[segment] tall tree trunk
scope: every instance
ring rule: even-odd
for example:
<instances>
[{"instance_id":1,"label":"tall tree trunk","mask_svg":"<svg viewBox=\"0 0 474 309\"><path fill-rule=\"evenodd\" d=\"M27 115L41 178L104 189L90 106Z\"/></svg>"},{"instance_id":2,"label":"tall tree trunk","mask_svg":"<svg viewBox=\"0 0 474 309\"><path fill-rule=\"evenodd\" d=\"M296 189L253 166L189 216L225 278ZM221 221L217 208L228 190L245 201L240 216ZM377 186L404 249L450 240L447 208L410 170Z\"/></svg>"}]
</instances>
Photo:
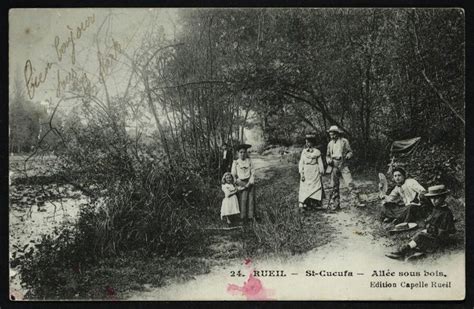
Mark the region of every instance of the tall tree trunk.
<instances>
[{"instance_id":1,"label":"tall tree trunk","mask_svg":"<svg viewBox=\"0 0 474 309\"><path fill-rule=\"evenodd\" d=\"M247 109L245 113L244 119L243 123L241 127L240 140L242 144L244 141L244 131L245 125L247 121L249 113L249 109Z\"/></svg>"}]
</instances>

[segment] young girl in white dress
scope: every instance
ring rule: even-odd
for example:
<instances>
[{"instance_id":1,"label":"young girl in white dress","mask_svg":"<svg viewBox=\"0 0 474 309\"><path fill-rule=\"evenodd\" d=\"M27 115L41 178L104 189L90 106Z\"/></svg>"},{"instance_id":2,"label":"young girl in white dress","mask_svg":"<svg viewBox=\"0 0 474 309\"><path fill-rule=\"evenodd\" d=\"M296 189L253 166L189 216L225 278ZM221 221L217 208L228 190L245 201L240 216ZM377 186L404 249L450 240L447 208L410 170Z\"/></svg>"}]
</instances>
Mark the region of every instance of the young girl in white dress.
<instances>
[{"instance_id":1,"label":"young girl in white dress","mask_svg":"<svg viewBox=\"0 0 474 309\"><path fill-rule=\"evenodd\" d=\"M222 181L222 189L225 195L225 196L222 202L221 211L221 217L222 221L225 217L227 224L232 224L231 218L232 216L240 213L238 199L236 195L242 188L235 186L235 181L233 176L230 172L226 172L223 176Z\"/></svg>"}]
</instances>

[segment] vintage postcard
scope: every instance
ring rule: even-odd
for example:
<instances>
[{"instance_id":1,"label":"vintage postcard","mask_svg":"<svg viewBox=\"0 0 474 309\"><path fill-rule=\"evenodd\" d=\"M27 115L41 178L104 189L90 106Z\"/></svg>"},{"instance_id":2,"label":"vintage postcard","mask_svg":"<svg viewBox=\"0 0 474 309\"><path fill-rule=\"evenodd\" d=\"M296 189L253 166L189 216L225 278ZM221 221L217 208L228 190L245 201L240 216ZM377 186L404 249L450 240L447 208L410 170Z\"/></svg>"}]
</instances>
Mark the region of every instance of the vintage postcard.
<instances>
[{"instance_id":1,"label":"vintage postcard","mask_svg":"<svg viewBox=\"0 0 474 309\"><path fill-rule=\"evenodd\" d=\"M466 292L465 253L465 12L458 8L215 8L83 8L79 9L11 9L9 15L9 260L11 300L444 300L463 300Z\"/></svg>"}]
</instances>

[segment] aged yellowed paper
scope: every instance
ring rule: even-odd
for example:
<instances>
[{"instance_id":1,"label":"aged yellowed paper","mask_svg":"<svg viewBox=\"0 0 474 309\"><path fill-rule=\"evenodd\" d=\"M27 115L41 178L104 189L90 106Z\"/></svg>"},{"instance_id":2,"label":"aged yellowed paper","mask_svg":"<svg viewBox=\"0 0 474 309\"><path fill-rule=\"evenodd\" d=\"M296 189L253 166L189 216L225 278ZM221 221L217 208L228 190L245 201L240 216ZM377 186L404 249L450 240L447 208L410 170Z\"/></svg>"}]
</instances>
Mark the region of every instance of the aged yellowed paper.
<instances>
[{"instance_id":1,"label":"aged yellowed paper","mask_svg":"<svg viewBox=\"0 0 474 309\"><path fill-rule=\"evenodd\" d=\"M454 8L432 9L424 8L360 9L350 8L219 8L83 8L79 9L12 9L9 14L9 127L10 193L9 217L10 295L15 300L463 300L466 292L465 256L464 139L464 10Z\"/></svg>"}]
</instances>

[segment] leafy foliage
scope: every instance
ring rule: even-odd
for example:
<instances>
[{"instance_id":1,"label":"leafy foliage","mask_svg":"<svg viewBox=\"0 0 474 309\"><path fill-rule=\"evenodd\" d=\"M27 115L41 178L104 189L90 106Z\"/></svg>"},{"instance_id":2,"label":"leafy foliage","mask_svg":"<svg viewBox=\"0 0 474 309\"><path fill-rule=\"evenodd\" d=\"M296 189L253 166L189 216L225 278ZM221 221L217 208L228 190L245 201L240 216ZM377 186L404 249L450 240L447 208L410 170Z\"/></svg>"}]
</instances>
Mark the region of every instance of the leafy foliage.
<instances>
[{"instance_id":1,"label":"leafy foliage","mask_svg":"<svg viewBox=\"0 0 474 309\"><path fill-rule=\"evenodd\" d=\"M323 133L333 123L345 129L361 159L378 160L378 155L369 150L386 141L417 136L427 139L438 136L443 136L459 146L463 143L459 133L463 128L464 93L463 10L405 9L372 9L362 10L340 9L314 10L304 9L254 10L201 10L187 14L184 18L189 27L210 20L208 31L213 38L218 37L213 54L215 62L222 65L216 74L223 82L231 82L234 88L247 95L252 109L258 112L268 141L286 144L294 142L298 132L311 130Z\"/></svg>"}]
</instances>

